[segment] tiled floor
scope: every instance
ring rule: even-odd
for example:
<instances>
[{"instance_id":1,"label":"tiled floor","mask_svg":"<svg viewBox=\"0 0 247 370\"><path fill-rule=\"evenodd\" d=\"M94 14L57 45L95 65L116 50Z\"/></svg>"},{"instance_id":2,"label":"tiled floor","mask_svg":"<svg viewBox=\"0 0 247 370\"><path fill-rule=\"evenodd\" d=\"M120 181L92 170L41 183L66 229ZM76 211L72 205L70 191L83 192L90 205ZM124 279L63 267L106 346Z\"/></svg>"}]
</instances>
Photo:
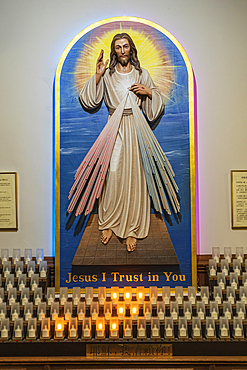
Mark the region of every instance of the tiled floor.
<instances>
[{"instance_id":1,"label":"tiled floor","mask_svg":"<svg viewBox=\"0 0 247 370\"><path fill-rule=\"evenodd\" d=\"M98 229L98 215L91 215L88 223L72 263L73 266L92 265L165 265L175 265L179 263L164 221L155 215L151 215L151 220L149 234L147 238L137 241L137 246L134 252L128 253L125 244L125 240L119 239L114 234L107 245L101 244L101 233Z\"/></svg>"}]
</instances>

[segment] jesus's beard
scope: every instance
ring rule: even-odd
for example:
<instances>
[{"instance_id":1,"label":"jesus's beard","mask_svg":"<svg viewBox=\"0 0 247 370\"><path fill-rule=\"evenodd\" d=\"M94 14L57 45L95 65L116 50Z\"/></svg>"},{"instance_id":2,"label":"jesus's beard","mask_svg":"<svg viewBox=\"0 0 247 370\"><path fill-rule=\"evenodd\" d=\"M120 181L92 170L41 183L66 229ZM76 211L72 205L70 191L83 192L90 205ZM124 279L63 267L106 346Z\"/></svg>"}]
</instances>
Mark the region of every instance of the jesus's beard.
<instances>
[{"instance_id":1,"label":"jesus's beard","mask_svg":"<svg viewBox=\"0 0 247 370\"><path fill-rule=\"evenodd\" d=\"M120 55L118 58L118 63L119 63L124 67L126 67L130 61L130 55L127 55L126 58L122 58Z\"/></svg>"}]
</instances>

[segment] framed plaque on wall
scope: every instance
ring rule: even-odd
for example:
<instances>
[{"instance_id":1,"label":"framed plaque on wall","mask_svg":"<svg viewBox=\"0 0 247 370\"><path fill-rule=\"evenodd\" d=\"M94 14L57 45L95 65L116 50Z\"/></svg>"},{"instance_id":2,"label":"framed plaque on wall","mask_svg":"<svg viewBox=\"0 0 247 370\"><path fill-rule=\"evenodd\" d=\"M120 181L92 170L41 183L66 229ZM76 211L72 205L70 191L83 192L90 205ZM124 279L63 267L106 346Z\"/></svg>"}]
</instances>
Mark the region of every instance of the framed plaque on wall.
<instances>
[{"instance_id":1,"label":"framed plaque on wall","mask_svg":"<svg viewBox=\"0 0 247 370\"><path fill-rule=\"evenodd\" d=\"M247 170L232 170L231 173L231 223L232 229L247 229Z\"/></svg>"},{"instance_id":2,"label":"framed plaque on wall","mask_svg":"<svg viewBox=\"0 0 247 370\"><path fill-rule=\"evenodd\" d=\"M17 203L17 172L1 172L0 175L0 231L17 231L18 229Z\"/></svg>"}]
</instances>

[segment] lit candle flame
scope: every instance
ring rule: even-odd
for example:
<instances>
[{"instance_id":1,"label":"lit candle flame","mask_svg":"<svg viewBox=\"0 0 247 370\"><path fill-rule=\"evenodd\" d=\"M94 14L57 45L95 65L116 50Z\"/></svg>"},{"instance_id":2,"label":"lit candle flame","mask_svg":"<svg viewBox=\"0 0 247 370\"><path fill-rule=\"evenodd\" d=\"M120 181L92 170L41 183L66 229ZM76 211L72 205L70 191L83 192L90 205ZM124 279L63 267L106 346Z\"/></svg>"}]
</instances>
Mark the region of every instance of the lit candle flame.
<instances>
[{"instance_id":1,"label":"lit candle flame","mask_svg":"<svg viewBox=\"0 0 247 370\"><path fill-rule=\"evenodd\" d=\"M133 312L135 315L136 311L136 307L133 307L132 313Z\"/></svg>"},{"instance_id":2,"label":"lit candle flame","mask_svg":"<svg viewBox=\"0 0 247 370\"><path fill-rule=\"evenodd\" d=\"M102 326L103 327L101 323L100 322L98 326L99 330L102 330Z\"/></svg>"},{"instance_id":3,"label":"lit candle flame","mask_svg":"<svg viewBox=\"0 0 247 370\"><path fill-rule=\"evenodd\" d=\"M126 296L126 298L129 299L130 295L127 291Z\"/></svg>"},{"instance_id":4,"label":"lit candle flame","mask_svg":"<svg viewBox=\"0 0 247 370\"><path fill-rule=\"evenodd\" d=\"M112 325L112 329L115 330L116 328L116 324L114 322Z\"/></svg>"},{"instance_id":5,"label":"lit candle flame","mask_svg":"<svg viewBox=\"0 0 247 370\"><path fill-rule=\"evenodd\" d=\"M139 292L139 298L141 299L143 296L142 292Z\"/></svg>"},{"instance_id":6,"label":"lit candle flame","mask_svg":"<svg viewBox=\"0 0 247 370\"><path fill-rule=\"evenodd\" d=\"M120 307L119 309L119 313L121 313L122 315L123 311L123 307Z\"/></svg>"},{"instance_id":7,"label":"lit candle flame","mask_svg":"<svg viewBox=\"0 0 247 370\"><path fill-rule=\"evenodd\" d=\"M113 293L113 298L116 299L117 297L117 293Z\"/></svg>"},{"instance_id":8,"label":"lit candle flame","mask_svg":"<svg viewBox=\"0 0 247 370\"><path fill-rule=\"evenodd\" d=\"M62 329L62 325L60 324L58 324L57 327L58 330L61 330Z\"/></svg>"}]
</instances>

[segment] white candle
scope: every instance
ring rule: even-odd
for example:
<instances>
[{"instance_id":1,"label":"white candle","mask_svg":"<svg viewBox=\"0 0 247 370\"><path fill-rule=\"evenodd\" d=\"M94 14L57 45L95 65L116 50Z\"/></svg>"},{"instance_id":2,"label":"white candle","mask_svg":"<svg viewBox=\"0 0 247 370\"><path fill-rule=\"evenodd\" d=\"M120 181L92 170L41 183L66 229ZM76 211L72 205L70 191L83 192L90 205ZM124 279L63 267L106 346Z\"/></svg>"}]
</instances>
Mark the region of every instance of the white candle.
<instances>
[{"instance_id":1,"label":"white candle","mask_svg":"<svg viewBox=\"0 0 247 370\"><path fill-rule=\"evenodd\" d=\"M170 302L170 300L168 296L166 294L164 301L165 299L165 304L169 304Z\"/></svg>"},{"instance_id":2,"label":"white candle","mask_svg":"<svg viewBox=\"0 0 247 370\"><path fill-rule=\"evenodd\" d=\"M107 312L105 314L105 318L108 322L109 321L111 317L111 312L110 314L109 309L107 309Z\"/></svg>"},{"instance_id":3,"label":"white candle","mask_svg":"<svg viewBox=\"0 0 247 370\"><path fill-rule=\"evenodd\" d=\"M89 338L90 336L90 329L89 329L87 324L85 329L84 327L84 336L85 338Z\"/></svg>"},{"instance_id":4,"label":"white candle","mask_svg":"<svg viewBox=\"0 0 247 370\"><path fill-rule=\"evenodd\" d=\"M19 325L18 325L16 330L15 331L15 337L18 338L22 337L22 332Z\"/></svg>"},{"instance_id":5,"label":"white candle","mask_svg":"<svg viewBox=\"0 0 247 370\"><path fill-rule=\"evenodd\" d=\"M227 309L226 307L225 316L227 319L231 319L231 314L228 308Z\"/></svg>"},{"instance_id":6,"label":"white candle","mask_svg":"<svg viewBox=\"0 0 247 370\"><path fill-rule=\"evenodd\" d=\"M50 306L52 302L53 304L54 300L54 299L52 295L50 293L50 296L48 298L48 305Z\"/></svg>"},{"instance_id":7,"label":"white candle","mask_svg":"<svg viewBox=\"0 0 247 370\"><path fill-rule=\"evenodd\" d=\"M32 291L34 291L38 286L35 280L34 283L32 285Z\"/></svg>"},{"instance_id":8,"label":"white candle","mask_svg":"<svg viewBox=\"0 0 247 370\"><path fill-rule=\"evenodd\" d=\"M173 310L171 314L173 320L177 320L177 313L174 307Z\"/></svg>"},{"instance_id":9,"label":"white candle","mask_svg":"<svg viewBox=\"0 0 247 370\"><path fill-rule=\"evenodd\" d=\"M7 291L8 291L13 288L13 286L11 282L10 281L7 285Z\"/></svg>"},{"instance_id":10,"label":"white candle","mask_svg":"<svg viewBox=\"0 0 247 370\"><path fill-rule=\"evenodd\" d=\"M234 296L233 298L232 293L230 293L228 299L228 301L232 304L234 304Z\"/></svg>"},{"instance_id":11,"label":"white candle","mask_svg":"<svg viewBox=\"0 0 247 370\"><path fill-rule=\"evenodd\" d=\"M45 316L45 312L44 314L43 309L41 309L41 313L40 311L38 318L39 316L39 321L43 321L42 320Z\"/></svg>"},{"instance_id":12,"label":"white candle","mask_svg":"<svg viewBox=\"0 0 247 370\"><path fill-rule=\"evenodd\" d=\"M46 276L46 272L43 266L42 269L40 272L40 276L41 278L45 278Z\"/></svg>"},{"instance_id":13,"label":"white candle","mask_svg":"<svg viewBox=\"0 0 247 370\"><path fill-rule=\"evenodd\" d=\"M179 305L183 304L182 303L182 298L178 292L178 295L176 299Z\"/></svg>"},{"instance_id":14,"label":"white candle","mask_svg":"<svg viewBox=\"0 0 247 370\"><path fill-rule=\"evenodd\" d=\"M237 284L235 279L234 278L231 284L232 287L234 287L234 289L237 289Z\"/></svg>"},{"instance_id":15,"label":"white candle","mask_svg":"<svg viewBox=\"0 0 247 370\"><path fill-rule=\"evenodd\" d=\"M185 314L185 316L187 320L191 320L191 313L187 307Z\"/></svg>"},{"instance_id":16,"label":"white candle","mask_svg":"<svg viewBox=\"0 0 247 370\"><path fill-rule=\"evenodd\" d=\"M166 329L166 336L168 337L172 337L172 329L170 325L169 323Z\"/></svg>"},{"instance_id":17,"label":"white candle","mask_svg":"<svg viewBox=\"0 0 247 370\"><path fill-rule=\"evenodd\" d=\"M72 327L70 331L70 337L76 337L76 330L73 324Z\"/></svg>"},{"instance_id":18,"label":"white candle","mask_svg":"<svg viewBox=\"0 0 247 370\"><path fill-rule=\"evenodd\" d=\"M35 331L33 325L31 325L31 328L29 330L29 336L30 338L34 338L35 336Z\"/></svg>"},{"instance_id":19,"label":"white candle","mask_svg":"<svg viewBox=\"0 0 247 370\"><path fill-rule=\"evenodd\" d=\"M3 319L5 319L5 312L4 314L3 309L1 309L0 316L0 320Z\"/></svg>"},{"instance_id":20,"label":"white candle","mask_svg":"<svg viewBox=\"0 0 247 370\"><path fill-rule=\"evenodd\" d=\"M103 293L99 299L99 305L102 306L104 305L105 298L104 300Z\"/></svg>"},{"instance_id":21,"label":"white candle","mask_svg":"<svg viewBox=\"0 0 247 370\"><path fill-rule=\"evenodd\" d=\"M48 338L49 336L49 331L47 327L47 325L45 325L45 327L42 331L42 337L44 338Z\"/></svg>"},{"instance_id":22,"label":"white candle","mask_svg":"<svg viewBox=\"0 0 247 370\"><path fill-rule=\"evenodd\" d=\"M73 305L76 306L78 305L79 301L79 300L77 293L73 299Z\"/></svg>"},{"instance_id":23,"label":"white candle","mask_svg":"<svg viewBox=\"0 0 247 370\"><path fill-rule=\"evenodd\" d=\"M158 312L158 316L159 320L163 321L164 319L164 313L160 307L160 311Z\"/></svg>"},{"instance_id":24,"label":"white candle","mask_svg":"<svg viewBox=\"0 0 247 370\"><path fill-rule=\"evenodd\" d=\"M154 337L158 337L159 335L159 331L156 324L154 324L154 327L152 329L152 336Z\"/></svg>"},{"instance_id":25,"label":"white candle","mask_svg":"<svg viewBox=\"0 0 247 370\"><path fill-rule=\"evenodd\" d=\"M17 278L22 274L22 270L21 272L20 268L19 266L16 272L16 276Z\"/></svg>"},{"instance_id":26,"label":"white candle","mask_svg":"<svg viewBox=\"0 0 247 370\"><path fill-rule=\"evenodd\" d=\"M195 298L192 294L189 299L189 300L193 306L195 303Z\"/></svg>"},{"instance_id":27,"label":"white candle","mask_svg":"<svg viewBox=\"0 0 247 370\"><path fill-rule=\"evenodd\" d=\"M225 325L224 323L221 329L221 336L224 337L228 336L228 331Z\"/></svg>"},{"instance_id":28,"label":"white candle","mask_svg":"<svg viewBox=\"0 0 247 370\"><path fill-rule=\"evenodd\" d=\"M30 319L32 317L32 313L31 315L29 308L27 312L25 315L25 321L29 321L27 320Z\"/></svg>"},{"instance_id":29,"label":"white candle","mask_svg":"<svg viewBox=\"0 0 247 370\"><path fill-rule=\"evenodd\" d=\"M193 336L195 337L199 337L200 335L200 330L197 325L196 323L195 326L193 330Z\"/></svg>"},{"instance_id":30,"label":"white candle","mask_svg":"<svg viewBox=\"0 0 247 370\"><path fill-rule=\"evenodd\" d=\"M29 277L33 276L31 275L34 274L33 268L31 266L30 269L28 273L28 277Z\"/></svg>"},{"instance_id":31,"label":"white candle","mask_svg":"<svg viewBox=\"0 0 247 370\"><path fill-rule=\"evenodd\" d=\"M202 308L200 308L198 313L198 317L202 320L204 320L204 311L203 313Z\"/></svg>"},{"instance_id":32,"label":"white candle","mask_svg":"<svg viewBox=\"0 0 247 370\"><path fill-rule=\"evenodd\" d=\"M125 329L125 337L131 337L131 330L128 324L127 325Z\"/></svg>"},{"instance_id":33,"label":"white candle","mask_svg":"<svg viewBox=\"0 0 247 370\"><path fill-rule=\"evenodd\" d=\"M152 298L152 305L156 305L157 301L156 297L153 295Z\"/></svg>"},{"instance_id":34,"label":"white candle","mask_svg":"<svg viewBox=\"0 0 247 370\"><path fill-rule=\"evenodd\" d=\"M22 299L22 305L26 305L24 304L28 303L28 299L25 293L24 296Z\"/></svg>"},{"instance_id":35,"label":"white candle","mask_svg":"<svg viewBox=\"0 0 247 370\"><path fill-rule=\"evenodd\" d=\"M139 329L138 330L138 336L141 337L145 337L145 329L144 329L142 324L141 324Z\"/></svg>"},{"instance_id":36,"label":"white candle","mask_svg":"<svg viewBox=\"0 0 247 370\"><path fill-rule=\"evenodd\" d=\"M15 321L19 316L16 310L16 308L12 314L12 321Z\"/></svg>"},{"instance_id":37,"label":"white candle","mask_svg":"<svg viewBox=\"0 0 247 370\"><path fill-rule=\"evenodd\" d=\"M82 321L84 317L84 312L83 314L82 309L78 314L78 320L81 321Z\"/></svg>"},{"instance_id":38,"label":"white candle","mask_svg":"<svg viewBox=\"0 0 247 370\"><path fill-rule=\"evenodd\" d=\"M9 300L9 305L13 305L11 304L15 303L15 299L12 294L11 297Z\"/></svg>"},{"instance_id":39,"label":"white candle","mask_svg":"<svg viewBox=\"0 0 247 370\"><path fill-rule=\"evenodd\" d=\"M71 314L68 308L67 311L65 314L65 320L68 321L69 321L71 317Z\"/></svg>"},{"instance_id":40,"label":"white candle","mask_svg":"<svg viewBox=\"0 0 247 370\"><path fill-rule=\"evenodd\" d=\"M242 335L242 331L238 323L237 326L235 329L235 337L241 337Z\"/></svg>"},{"instance_id":41,"label":"white candle","mask_svg":"<svg viewBox=\"0 0 247 370\"><path fill-rule=\"evenodd\" d=\"M186 330L184 326L184 325L183 323L180 329L180 337L185 337L186 335Z\"/></svg>"},{"instance_id":42,"label":"white candle","mask_svg":"<svg viewBox=\"0 0 247 370\"><path fill-rule=\"evenodd\" d=\"M35 299L35 305L38 306L38 305L41 301L41 299L38 293Z\"/></svg>"},{"instance_id":43,"label":"white candle","mask_svg":"<svg viewBox=\"0 0 247 370\"><path fill-rule=\"evenodd\" d=\"M21 283L19 285L19 291L22 291L23 288L25 288L25 283L24 285L23 280L21 280Z\"/></svg>"},{"instance_id":44,"label":"white candle","mask_svg":"<svg viewBox=\"0 0 247 370\"><path fill-rule=\"evenodd\" d=\"M65 304L66 300L65 296L63 295L60 300L61 305L63 306Z\"/></svg>"},{"instance_id":45,"label":"white candle","mask_svg":"<svg viewBox=\"0 0 247 370\"><path fill-rule=\"evenodd\" d=\"M213 329L211 324L209 324L209 326L207 330L207 336L209 337L213 337L214 335L214 329Z\"/></svg>"},{"instance_id":46,"label":"white candle","mask_svg":"<svg viewBox=\"0 0 247 370\"><path fill-rule=\"evenodd\" d=\"M146 320L150 321L151 319L151 312L150 314L148 307L145 313L146 319Z\"/></svg>"},{"instance_id":47,"label":"white candle","mask_svg":"<svg viewBox=\"0 0 247 370\"><path fill-rule=\"evenodd\" d=\"M216 320L218 319L218 314L215 309L214 307L211 313L211 317Z\"/></svg>"},{"instance_id":48,"label":"white candle","mask_svg":"<svg viewBox=\"0 0 247 370\"><path fill-rule=\"evenodd\" d=\"M6 267L6 269L4 273L4 277L7 277L8 273L9 275L10 273L8 269L8 267Z\"/></svg>"},{"instance_id":49,"label":"white candle","mask_svg":"<svg viewBox=\"0 0 247 370\"><path fill-rule=\"evenodd\" d=\"M96 320L98 316L98 315L95 308L92 314L92 321L96 321Z\"/></svg>"},{"instance_id":50,"label":"white candle","mask_svg":"<svg viewBox=\"0 0 247 370\"><path fill-rule=\"evenodd\" d=\"M7 331L5 324L3 328L1 331L1 337L3 338L7 338L8 336L8 329Z\"/></svg>"},{"instance_id":51,"label":"white candle","mask_svg":"<svg viewBox=\"0 0 247 370\"><path fill-rule=\"evenodd\" d=\"M245 315L241 307L240 308L238 313L238 317L239 317L243 320L245 317Z\"/></svg>"}]
</instances>

